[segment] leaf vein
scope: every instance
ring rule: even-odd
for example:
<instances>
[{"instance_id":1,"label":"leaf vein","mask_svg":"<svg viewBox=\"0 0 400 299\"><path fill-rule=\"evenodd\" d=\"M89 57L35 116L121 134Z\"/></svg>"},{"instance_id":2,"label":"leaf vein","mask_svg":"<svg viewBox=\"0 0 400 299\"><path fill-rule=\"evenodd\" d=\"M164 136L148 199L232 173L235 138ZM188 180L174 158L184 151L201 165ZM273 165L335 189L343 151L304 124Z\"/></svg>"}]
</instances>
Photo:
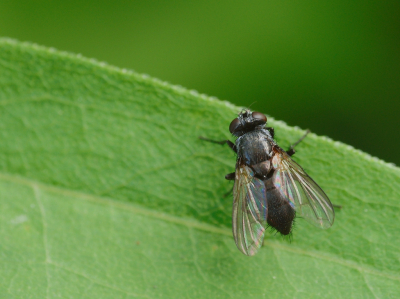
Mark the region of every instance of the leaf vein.
<instances>
[{"instance_id":1,"label":"leaf vein","mask_svg":"<svg viewBox=\"0 0 400 299\"><path fill-rule=\"evenodd\" d=\"M131 203L118 202L110 198L98 196L70 190L33 181L22 177L0 173L0 180L9 181L20 184L30 186L37 190L41 189L50 192L75 197L90 202L103 205L113 206L122 210L137 213L146 216L202 231L223 235L231 237L231 230L228 228L221 228L207 223L201 222L188 218L178 217L161 212L147 209L146 208L137 206ZM355 262L341 259L311 251L291 246L287 246L276 242L265 240L264 245L274 249L278 249L297 254L316 258L338 264L349 268L358 270L369 274L387 278L393 280L400 281L400 274L388 274L378 270L372 269L364 265L359 265Z\"/></svg>"}]
</instances>

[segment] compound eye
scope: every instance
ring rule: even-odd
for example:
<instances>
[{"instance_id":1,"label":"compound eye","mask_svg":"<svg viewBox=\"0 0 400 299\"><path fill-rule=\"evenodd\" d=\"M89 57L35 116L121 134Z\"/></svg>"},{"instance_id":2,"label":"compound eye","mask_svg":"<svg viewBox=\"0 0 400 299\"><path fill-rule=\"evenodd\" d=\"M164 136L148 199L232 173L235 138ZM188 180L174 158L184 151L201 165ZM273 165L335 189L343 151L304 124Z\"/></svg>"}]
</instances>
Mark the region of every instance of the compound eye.
<instances>
[{"instance_id":1,"label":"compound eye","mask_svg":"<svg viewBox=\"0 0 400 299\"><path fill-rule=\"evenodd\" d=\"M235 118L231 123L229 127L229 130L232 135L241 125L241 124L238 118Z\"/></svg>"},{"instance_id":2,"label":"compound eye","mask_svg":"<svg viewBox=\"0 0 400 299\"><path fill-rule=\"evenodd\" d=\"M267 117L263 114L259 112L253 112L252 115L253 118L258 121L262 121L264 123L268 122L267 121Z\"/></svg>"}]
</instances>

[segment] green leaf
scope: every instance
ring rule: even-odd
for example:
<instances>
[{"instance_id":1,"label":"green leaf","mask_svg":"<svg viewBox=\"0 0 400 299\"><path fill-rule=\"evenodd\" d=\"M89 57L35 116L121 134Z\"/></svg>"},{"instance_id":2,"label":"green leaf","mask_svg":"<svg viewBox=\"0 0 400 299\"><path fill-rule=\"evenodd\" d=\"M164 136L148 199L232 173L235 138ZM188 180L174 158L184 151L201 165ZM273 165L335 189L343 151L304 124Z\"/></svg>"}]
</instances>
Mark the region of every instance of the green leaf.
<instances>
[{"instance_id":1,"label":"green leaf","mask_svg":"<svg viewBox=\"0 0 400 299\"><path fill-rule=\"evenodd\" d=\"M344 207L336 213L335 225L328 230L320 230L298 218L291 242L271 233L267 235L264 246L255 257L246 257L235 246L231 233L231 197L223 197L233 184L224 180L224 174L234 171L235 157L229 148L201 141L199 135L215 139L230 138L227 127L239 109L227 103L138 74L74 55L7 39L0 40L0 298L339 298L383 298L396 297L400 291L400 242L398 236L400 228L400 169L343 144L311 134L298 146L295 158L321 186L335 203ZM285 147L302 135L303 131L270 118L269 124L275 127L279 144Z\"/></svg>"}]
</instances>

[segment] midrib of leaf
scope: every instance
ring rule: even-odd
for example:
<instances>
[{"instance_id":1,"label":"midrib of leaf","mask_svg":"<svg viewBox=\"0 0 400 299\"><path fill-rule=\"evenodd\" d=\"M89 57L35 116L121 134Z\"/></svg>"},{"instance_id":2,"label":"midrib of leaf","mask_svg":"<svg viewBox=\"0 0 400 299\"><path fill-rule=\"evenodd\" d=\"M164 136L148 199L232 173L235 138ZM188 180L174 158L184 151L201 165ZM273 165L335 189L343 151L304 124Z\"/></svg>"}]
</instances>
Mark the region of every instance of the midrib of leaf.
<instances>
[{"instance_id":1,"label":"midrib of leaf","mask_svg":"<svg viewBox=\"0 0 400 299\"><path fill-rule=\"evenodd\" d=\"M34 181L21 177L0 173L0 180L8 181L31 187L36 195L36 198L39 198L39 190L45 190L57 194L66 195L86 201L102 205L112 206L119 209L137 214L180 225L189 228L226 236L231 237L232 233L230 229L219 227L202 222L197 221L193 219L178 217L168 214L144 208L133 204L129 204L109 198L88 194L49 185ZM283 243L269 240L265 240L263 244L276 250L283 250L288 252L319 259L331 262L357 270L363 273L367 273L394 280L400 281L400 275L388 274L363 265L358 264L349 260L340 259L328 254L319 254L315 251L304 250L293 245L284 245ZM45 212L42 205L38 199L43 221L43 226L46 230L45 217ZM48 259L48 254L46 249L46 263L54 263ZM44 239L45 249L47 246L46 233Z\"/></svg>"}]
</instances>

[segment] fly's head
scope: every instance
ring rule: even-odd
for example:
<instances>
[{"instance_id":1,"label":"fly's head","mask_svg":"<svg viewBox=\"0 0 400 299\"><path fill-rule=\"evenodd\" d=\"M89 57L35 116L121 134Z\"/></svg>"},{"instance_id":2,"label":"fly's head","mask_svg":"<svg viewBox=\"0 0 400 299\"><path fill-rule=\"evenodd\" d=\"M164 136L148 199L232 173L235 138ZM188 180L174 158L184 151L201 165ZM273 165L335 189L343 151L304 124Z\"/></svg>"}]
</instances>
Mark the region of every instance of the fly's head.
<instances>
[{"instance_id":1,"label":"fly's head","mask_svg":"<svg viewBox=\"0 0 400 299\"><path fill-rule=\"evenodd\" d=\"M264 128L267 122L267 117L263 114L259 112L252 112L247 109L239 113L238 117L233 120L230 125L229 129L232 135L239 137L248 132L255 130Z\"/></svg>"}]
</instances>

